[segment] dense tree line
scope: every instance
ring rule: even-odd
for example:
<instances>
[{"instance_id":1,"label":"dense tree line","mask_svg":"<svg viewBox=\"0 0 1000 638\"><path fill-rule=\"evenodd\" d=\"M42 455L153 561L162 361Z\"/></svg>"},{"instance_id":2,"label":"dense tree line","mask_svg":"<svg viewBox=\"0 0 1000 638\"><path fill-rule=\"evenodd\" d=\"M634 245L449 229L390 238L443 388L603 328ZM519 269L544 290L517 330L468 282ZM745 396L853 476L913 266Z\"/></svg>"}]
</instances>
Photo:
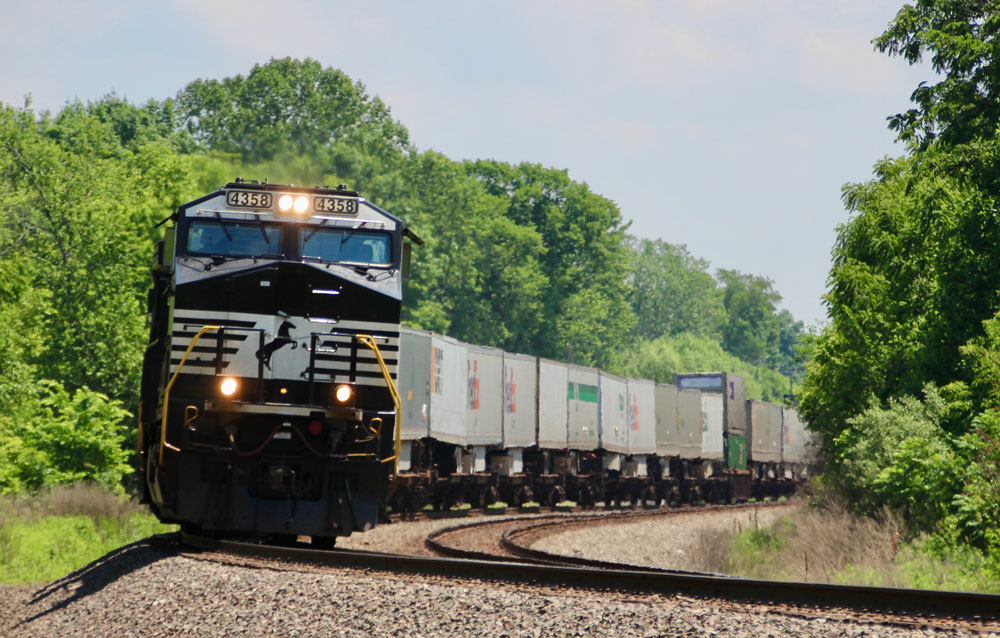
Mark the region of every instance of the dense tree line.
<instances>
[{"instance_id":1,"label":"dense tree line","mask_svg":"<svg viewBox=\"0 0 1000 638\"><path fill-rule=\"evenodd\" d=\"M135 106L113 95L89 104L70 103L56 115L0 105L0 492L30 489L48 483L87 479L118 486L129 467L120 442L130 435L146 333L144 304L153 247L163 229L156 226L182 203L218 188L238 175L279 183L348 185L401 218L427 241L414 254L413 275L405 285L404 323L468 341L670 381L674 372L723 367L751 376L755 395L778 399L789 387L787 375L798 376L794 351L802 326L774 307L780 298L769 280L726 270L710 275L707 263L690 255L684 247L630 237L618 206L562 171L528 163L514 165L493 161L456 162L438 153L413 149L405 126L393 119L387 106L341 72L310 60L280 59L256 66L245 76L190 82L174 98Z\"/></svg>"},{"instance_id":2,"label":"dense tree line","mask_svg":"<svg viewBox=\"0 0 1000 638\"><path fill-rule=\"evenodd\" d=\"M829 468L825 479L863 511L874 512L887 505L904 512L915 533L926 533L939 551L979 550L970 561L1000 575L1000 361L1000 139L1000 37L1000 3L922 0L901 9L875 44L879 50L914 63L928 55L940 77L936 83L923 83L912 93L913 108L889 118L889 125L907 145L906 156L877 163L873 181L844 187L844 201L853 218L839 228L827 296L830 324L814 341L802 401L803 411L822 438Z\"/></svg>"}]
</instances>

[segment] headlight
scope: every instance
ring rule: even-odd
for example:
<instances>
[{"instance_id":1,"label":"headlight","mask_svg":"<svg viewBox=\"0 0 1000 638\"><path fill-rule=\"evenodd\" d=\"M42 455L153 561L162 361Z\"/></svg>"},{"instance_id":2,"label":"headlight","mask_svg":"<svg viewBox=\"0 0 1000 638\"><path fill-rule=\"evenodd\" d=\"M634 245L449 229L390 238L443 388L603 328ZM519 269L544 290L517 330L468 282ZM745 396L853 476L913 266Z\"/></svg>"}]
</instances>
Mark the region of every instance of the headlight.
<instances>
[{"instance_id":1,"label":"headlight","mask_svg":"<svg viewBox=\"0 0 1000 638\"><path fill-rule=\"evenodd\" d=\"M295 212L300 214L305 212L308 208L309 204L309 199L305 196L297 196L294 201L294 208Z\"/></svg>"},{"instance_id":2,"label":"headlight","mask_svg":"<svg viewBox=\"0 0 1000 638\"><path fill-rule=\"evenodd\" d=\"M292 196L287 194L281 196L278 201L278 207L281 212L287 212L291 210L293 206L293 200Z\"/></svg>"},{"instance_id":3,"label":"headlight","mask_svg":"<svg viewBox=\"0 0 1000 638\"><path fill-rule=\"evenodd\" d=\"M353 389L351 386L341 384L335 389L334 396L338 403L345 404L353 397Z\"/></svg>"},{"instance_id":4,"label":"headlight","mask_svg":"<svg viewBox=\"0 0 1000 638\"><path fill-rule=\"evenodd\" d=\"M236 393L238 385L236 380L232 378L226 378L222 380L220 387L220 391L224 397L232 397Z\"/></svg>"}]
</instances>

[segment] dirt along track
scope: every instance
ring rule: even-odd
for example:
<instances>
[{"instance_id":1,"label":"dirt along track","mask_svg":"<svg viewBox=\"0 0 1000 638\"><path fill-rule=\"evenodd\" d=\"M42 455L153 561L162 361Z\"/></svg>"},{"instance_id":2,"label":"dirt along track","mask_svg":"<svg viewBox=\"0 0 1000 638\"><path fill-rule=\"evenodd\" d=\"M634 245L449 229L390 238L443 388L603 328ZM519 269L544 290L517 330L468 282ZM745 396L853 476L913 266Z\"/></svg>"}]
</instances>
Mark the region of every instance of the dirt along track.
<instances>
[{"instance_id":1,"label":"dirt along track","mask_svg":"<svg viewBox=\"0 0 1000 638\"><path fill-rule=\"evenodd\" d=\"M740 528L751 525L765 525L783 515L797 505L769 503L733 506L687 507L675 509L590 511L556 514L542 514L529 517L480 518L436 529L428 534L426 546L437 555L486 560L534 560L547 563L573 565L598 565L605 562L607 567L652 567L663 569L689 571L697 569L687 557L691 547L699 539L698 530L705 528ZM615 553L609 558L603 538L615 536ZM581 534L585 539L582 544L576 541Z\"/></svg>"}]
</instances>

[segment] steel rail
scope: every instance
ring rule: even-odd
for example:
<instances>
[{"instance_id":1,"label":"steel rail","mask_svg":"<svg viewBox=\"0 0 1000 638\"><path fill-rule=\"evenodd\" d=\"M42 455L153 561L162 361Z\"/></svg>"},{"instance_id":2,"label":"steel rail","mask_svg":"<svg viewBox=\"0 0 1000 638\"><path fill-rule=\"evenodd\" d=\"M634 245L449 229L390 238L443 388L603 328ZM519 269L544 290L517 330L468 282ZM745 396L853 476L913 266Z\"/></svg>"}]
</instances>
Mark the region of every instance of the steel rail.
<instances>
[{"instance_id":1,"label":"steel rail","mask_svg":"<svg viewBox=\"0 0 1000 638\"><path fill-rule=\"evenodd\" d=\"M838 607L862 611L974 620L978 622L995 621L1000 617L1000 595L945 591L916 590L757 580L725 576L629 569L599 569L499 560L482 560L412 556L355 550L322 550L282 547L208 538L182 533L182 542L196 548L261 558L426 575L481 579L579 589L611 589L636 593L681 594L750 603L793 605L834 608Z\"/></svg>"},{"instance_id":2,"label":"steel rail","mask_svg":"<svg viewBox=\"0 0 1000 638\"><path fill-rule=\"evenodd\" d=\"M446 557L475 560L492 561L500 560L498 555L478 550L471 550L444 543L442 537L458 532L474 529L478 527L487 527L509 523L512 519L508 517L493 520L469 522L439 529L429 534L425 540L425 546L432 551ZM542 521L551 522L553 518L565 521L568 515L564 514L551 514L531 518L530 521ZM528 558L529 562L544 562Z\"/></svg>"}]
</instances>

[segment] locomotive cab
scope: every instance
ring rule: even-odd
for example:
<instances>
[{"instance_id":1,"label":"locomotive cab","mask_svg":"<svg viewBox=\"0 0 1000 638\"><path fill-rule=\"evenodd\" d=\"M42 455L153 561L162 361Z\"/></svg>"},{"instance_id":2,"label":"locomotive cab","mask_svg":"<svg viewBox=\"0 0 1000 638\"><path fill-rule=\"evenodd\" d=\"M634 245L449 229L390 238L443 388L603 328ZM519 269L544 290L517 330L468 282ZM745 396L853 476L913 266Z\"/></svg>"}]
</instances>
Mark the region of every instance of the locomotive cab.
<instances>
[{"instance_id":1,"label":"locomotive cab","mask_svg":"<svg viewBox=\"0 0 1000 638\"><path fill-rule=\"evenodd\" d=\"M238 180L179 208L158 250L149 297L150 342L144 359L140 411L139 451L149 505L161 519L195 529L262 537L310 536L324 541L375 525L398 457L396 371L398 355L403 227L399 220L346 188L301 188Z\"/></svg>"}]
</instances>

